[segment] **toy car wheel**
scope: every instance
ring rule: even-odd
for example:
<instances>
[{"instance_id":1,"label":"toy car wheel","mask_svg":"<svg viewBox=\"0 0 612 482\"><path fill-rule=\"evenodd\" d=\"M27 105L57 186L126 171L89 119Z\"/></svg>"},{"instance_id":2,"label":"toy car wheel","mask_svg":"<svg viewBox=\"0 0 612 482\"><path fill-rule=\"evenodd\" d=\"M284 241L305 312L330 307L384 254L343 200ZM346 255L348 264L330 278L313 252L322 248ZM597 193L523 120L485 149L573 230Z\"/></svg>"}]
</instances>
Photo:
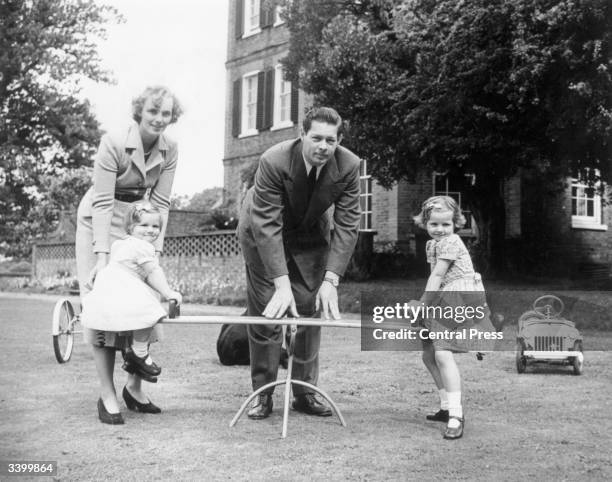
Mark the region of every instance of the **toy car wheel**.
<instances>
[{"instance_id":1,"label":"toy car wheel","mask_svg":"<svg viewBox=\"0 0 612 482\"><path fill-rule=\"evenodd\" d=\"M74 338L74 326L76 319L74 309L70 301L66 299L61 299L56 304L54 308L52 323L52 328L53 344L55 356L58 363L64 363L69 361L72 353Z\"/></svg>"},{"instance_id":2,"label":"toy car wheel","mask_svg":"<svg viewBox=\"0 0 612 482\"><path fill-rule=\"evenodd\" d=\"M524 355L525 348L525 344L523 340L517 340L516 353L516 365L517 371L520 375L525 372L527 365L527 361Z\"/></svg>"},{"instance_id":3,"label":"toy car wheel","mask_svg":"<svg viewBox=\"0 0 612 482\"><path fill-rule=\"evenodd\" d=\"M583 371L583 356L577 356L573 358L572 363L573 367L573 371L575 375L581 375ZM582 342L577 340L574 344L574 351L579 351L582 355L583 349Z\"/></svg>"},{"instance_id":4,"label":"toy car wheel","mask_svg":"<svg viewBox=\"0 0 612 482\"><path fill-rule=\"evenodd\" d=\"M538 313L545 316L547 318L553 318L559 316L563 312L564 308L564 304L562 300L556 296L552 295L545 295L536 299L533 304L533 309Z\"/></svg>"}]
</instances>

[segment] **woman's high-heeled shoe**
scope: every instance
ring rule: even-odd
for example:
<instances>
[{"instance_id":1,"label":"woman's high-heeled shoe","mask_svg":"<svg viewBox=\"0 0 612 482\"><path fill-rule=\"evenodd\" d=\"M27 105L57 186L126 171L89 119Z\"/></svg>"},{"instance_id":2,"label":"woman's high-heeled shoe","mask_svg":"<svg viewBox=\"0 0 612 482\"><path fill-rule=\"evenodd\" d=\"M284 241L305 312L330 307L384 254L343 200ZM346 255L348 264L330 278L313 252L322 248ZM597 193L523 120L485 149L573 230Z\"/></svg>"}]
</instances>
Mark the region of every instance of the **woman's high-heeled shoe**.
<instances>
[{"instance_id":1,"label":"woman's high-heeled shoe","mask_svg":"<svg viewBox=\"0 0 612 482\"><path fill-rule=\"evenodd\" d=\"M144 413L156 414L161 413L161 409L149 400L148 403L144 404L137 401L128 391L126 386L124 386L122 394L127 407L130 410L139 412Z\"/></svg>"},{"instance_id":2,"label":"woman's high-heeled shoe","mask_svg":"<svg viewBox=\"0 0 612 482\"><path fill-rule=\"evenodd\" d=\"M119 424L124 424L124 420L121 413L109 413L106 408L102 399L103 398L99 398L97 406L98 408L98 413L100 421L103 423L114 425Z\"/></svg>"}]
</instances>

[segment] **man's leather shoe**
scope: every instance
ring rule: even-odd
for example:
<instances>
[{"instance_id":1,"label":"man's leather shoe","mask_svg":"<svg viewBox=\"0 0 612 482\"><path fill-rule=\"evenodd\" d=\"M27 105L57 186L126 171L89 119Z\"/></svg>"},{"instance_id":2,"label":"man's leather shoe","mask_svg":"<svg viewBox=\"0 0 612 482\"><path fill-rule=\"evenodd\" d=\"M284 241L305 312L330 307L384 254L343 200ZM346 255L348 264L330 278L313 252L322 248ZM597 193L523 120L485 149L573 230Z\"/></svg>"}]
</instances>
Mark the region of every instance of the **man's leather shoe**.
<instances>
[{"instance_id":1,"label":"man's leather shoe","mask_svg":"<svg viewBox=\"0 0 612 482\"><path fill-rule=\"evenodd\" d=\"M449 411L440 409L439 411L434 414L428 415L426 415L426 419L430 421L448 422L449 418Z\"/></svg>"},{"instance_id":2,"label":"man's leather shoe","mask_svg":"<svg viewBox=\"0 0 612 482\"><path fill-rule=\"evenodd\" d=\"M247 413L247 416L251 419L257 420L264 419L268 417L272 411L273 403L271 394L262 393L258 397L255 403L252 407Z\"/></svg>"},{"instance_id":3,"label":"man's leather shoe","mask_svg":"<svg viewBox=\"0 0 612 482\"><path fill-rule=\"evenodd\" d=\"M459 426L455 428L447 427L444 434L444 439L457 439L462 437L464 428L464 418L455 416L449 416L449 419L454 419L459 421Z\"/></svg>"},{"instance_id":4,"label":"man's leather shoe","mask_svg":"<svg viewBox=\"0 0 612 482\"><path fill-rule=\"evenodd\" d=\"M325 417L333 415L331 409L317 400L313 394L305 394L296 396L293 402L292 406L294 410L310 415Z\"/></svg>"}]
</instances>

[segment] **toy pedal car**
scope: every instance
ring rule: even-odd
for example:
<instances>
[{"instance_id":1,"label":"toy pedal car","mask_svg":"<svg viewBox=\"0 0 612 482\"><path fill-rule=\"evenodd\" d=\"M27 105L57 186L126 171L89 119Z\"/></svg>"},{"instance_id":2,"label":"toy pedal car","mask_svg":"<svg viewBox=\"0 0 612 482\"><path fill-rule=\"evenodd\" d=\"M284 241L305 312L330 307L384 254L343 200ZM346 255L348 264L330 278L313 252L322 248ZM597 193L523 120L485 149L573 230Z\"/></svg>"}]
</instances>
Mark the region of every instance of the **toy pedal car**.
<instances>
[{"instance_id":1,"label":"toy pedal car","mask_svg":"<svg viewBox=\"0 0 612 482\"><path fill-rule=\"evenodd\" d=\"M519 374L525 372L528 362L559 363L564 365L571 364L575 375L580 375L583 370L583 340L574 323L560 316L564 309L563 301L556 296L546 295L536 299L533 304L533 309L522 314L518 321L518 327L516 355L516 367Z\"/></svg>"}]
</instances>

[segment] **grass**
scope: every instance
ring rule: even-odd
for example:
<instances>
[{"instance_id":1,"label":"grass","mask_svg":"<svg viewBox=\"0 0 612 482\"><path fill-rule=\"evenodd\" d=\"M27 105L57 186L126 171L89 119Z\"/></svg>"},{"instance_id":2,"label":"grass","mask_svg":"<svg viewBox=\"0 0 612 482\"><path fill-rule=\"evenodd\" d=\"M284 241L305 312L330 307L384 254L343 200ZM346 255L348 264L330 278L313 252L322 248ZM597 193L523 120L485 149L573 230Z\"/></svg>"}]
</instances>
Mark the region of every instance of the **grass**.
<instances>
[{"instance_id":1,"label":"grass","mask_svg":"<svg viewBox=\"0 0 612 482\"><path fill-rule=\"evenodd\" d=\"M242 418L234 429L227 424L250 391L248 367L221 367L214 350L219 326L165 325L166 339L152 347L153 356L165 368L158 384L146 385L147 393L164 411L156 416L128 412L121 401L126 426L107 426L98 422L96 412L98 388L91 352L77 336L73 357L68 364L57 365L52 352L50 328L54 297L1 295L0 318L2 325L0 387L0 459L57 460L60 468L56 480L478 480L612 480L612 462L609 456L612 428L609 416L612 387L609 382L611 360L612 333L586 333L585 347L602 341L607 351L585 353L585 374L576 378L568 367L552 366L529 368L525 375L516 374L513 351L490 354L480 363L470 354L456 356L462 374L466 424L465 437L452 443L442 440L443 425L425 421L425 415L436 408L436 392L417 352L361 352L359 330L325 328L322 336L320 386L328 392L341 409L348 425L342 428L335 417L321 420L290 412L288 438L281 439L282 389L274 394L274 412L269 419L257 422ZM125 378L117 359L115 375L116 388L121 391ZM185 306L184 314L197 314L211 307ZM505 327L511 338L513 326Z\"/></svg>"},{"instance_id":2,"label":"grass","mask_svg":"<svg viewBox=\"0 0 612 482\"><path fill-rule=\"evenodd\" d=\"M499 281L486 283L487 299L492 313L503 315L505 325L515 325L521 314L531 309L535 300L541 296L551 294L561 298L565 306L562 316L575 322L578 329L605 330L612 330L612 298L610 291L596 290L573 289L571 284L564 281L521 283ZM361 294L367 292L382 299L394 299L401 302L420 298L426 283L426 279L385 279L360 283L348 282L341 283L339 290L341 312L359 313L361 306Z\"/></svg>"}]
</instances>

